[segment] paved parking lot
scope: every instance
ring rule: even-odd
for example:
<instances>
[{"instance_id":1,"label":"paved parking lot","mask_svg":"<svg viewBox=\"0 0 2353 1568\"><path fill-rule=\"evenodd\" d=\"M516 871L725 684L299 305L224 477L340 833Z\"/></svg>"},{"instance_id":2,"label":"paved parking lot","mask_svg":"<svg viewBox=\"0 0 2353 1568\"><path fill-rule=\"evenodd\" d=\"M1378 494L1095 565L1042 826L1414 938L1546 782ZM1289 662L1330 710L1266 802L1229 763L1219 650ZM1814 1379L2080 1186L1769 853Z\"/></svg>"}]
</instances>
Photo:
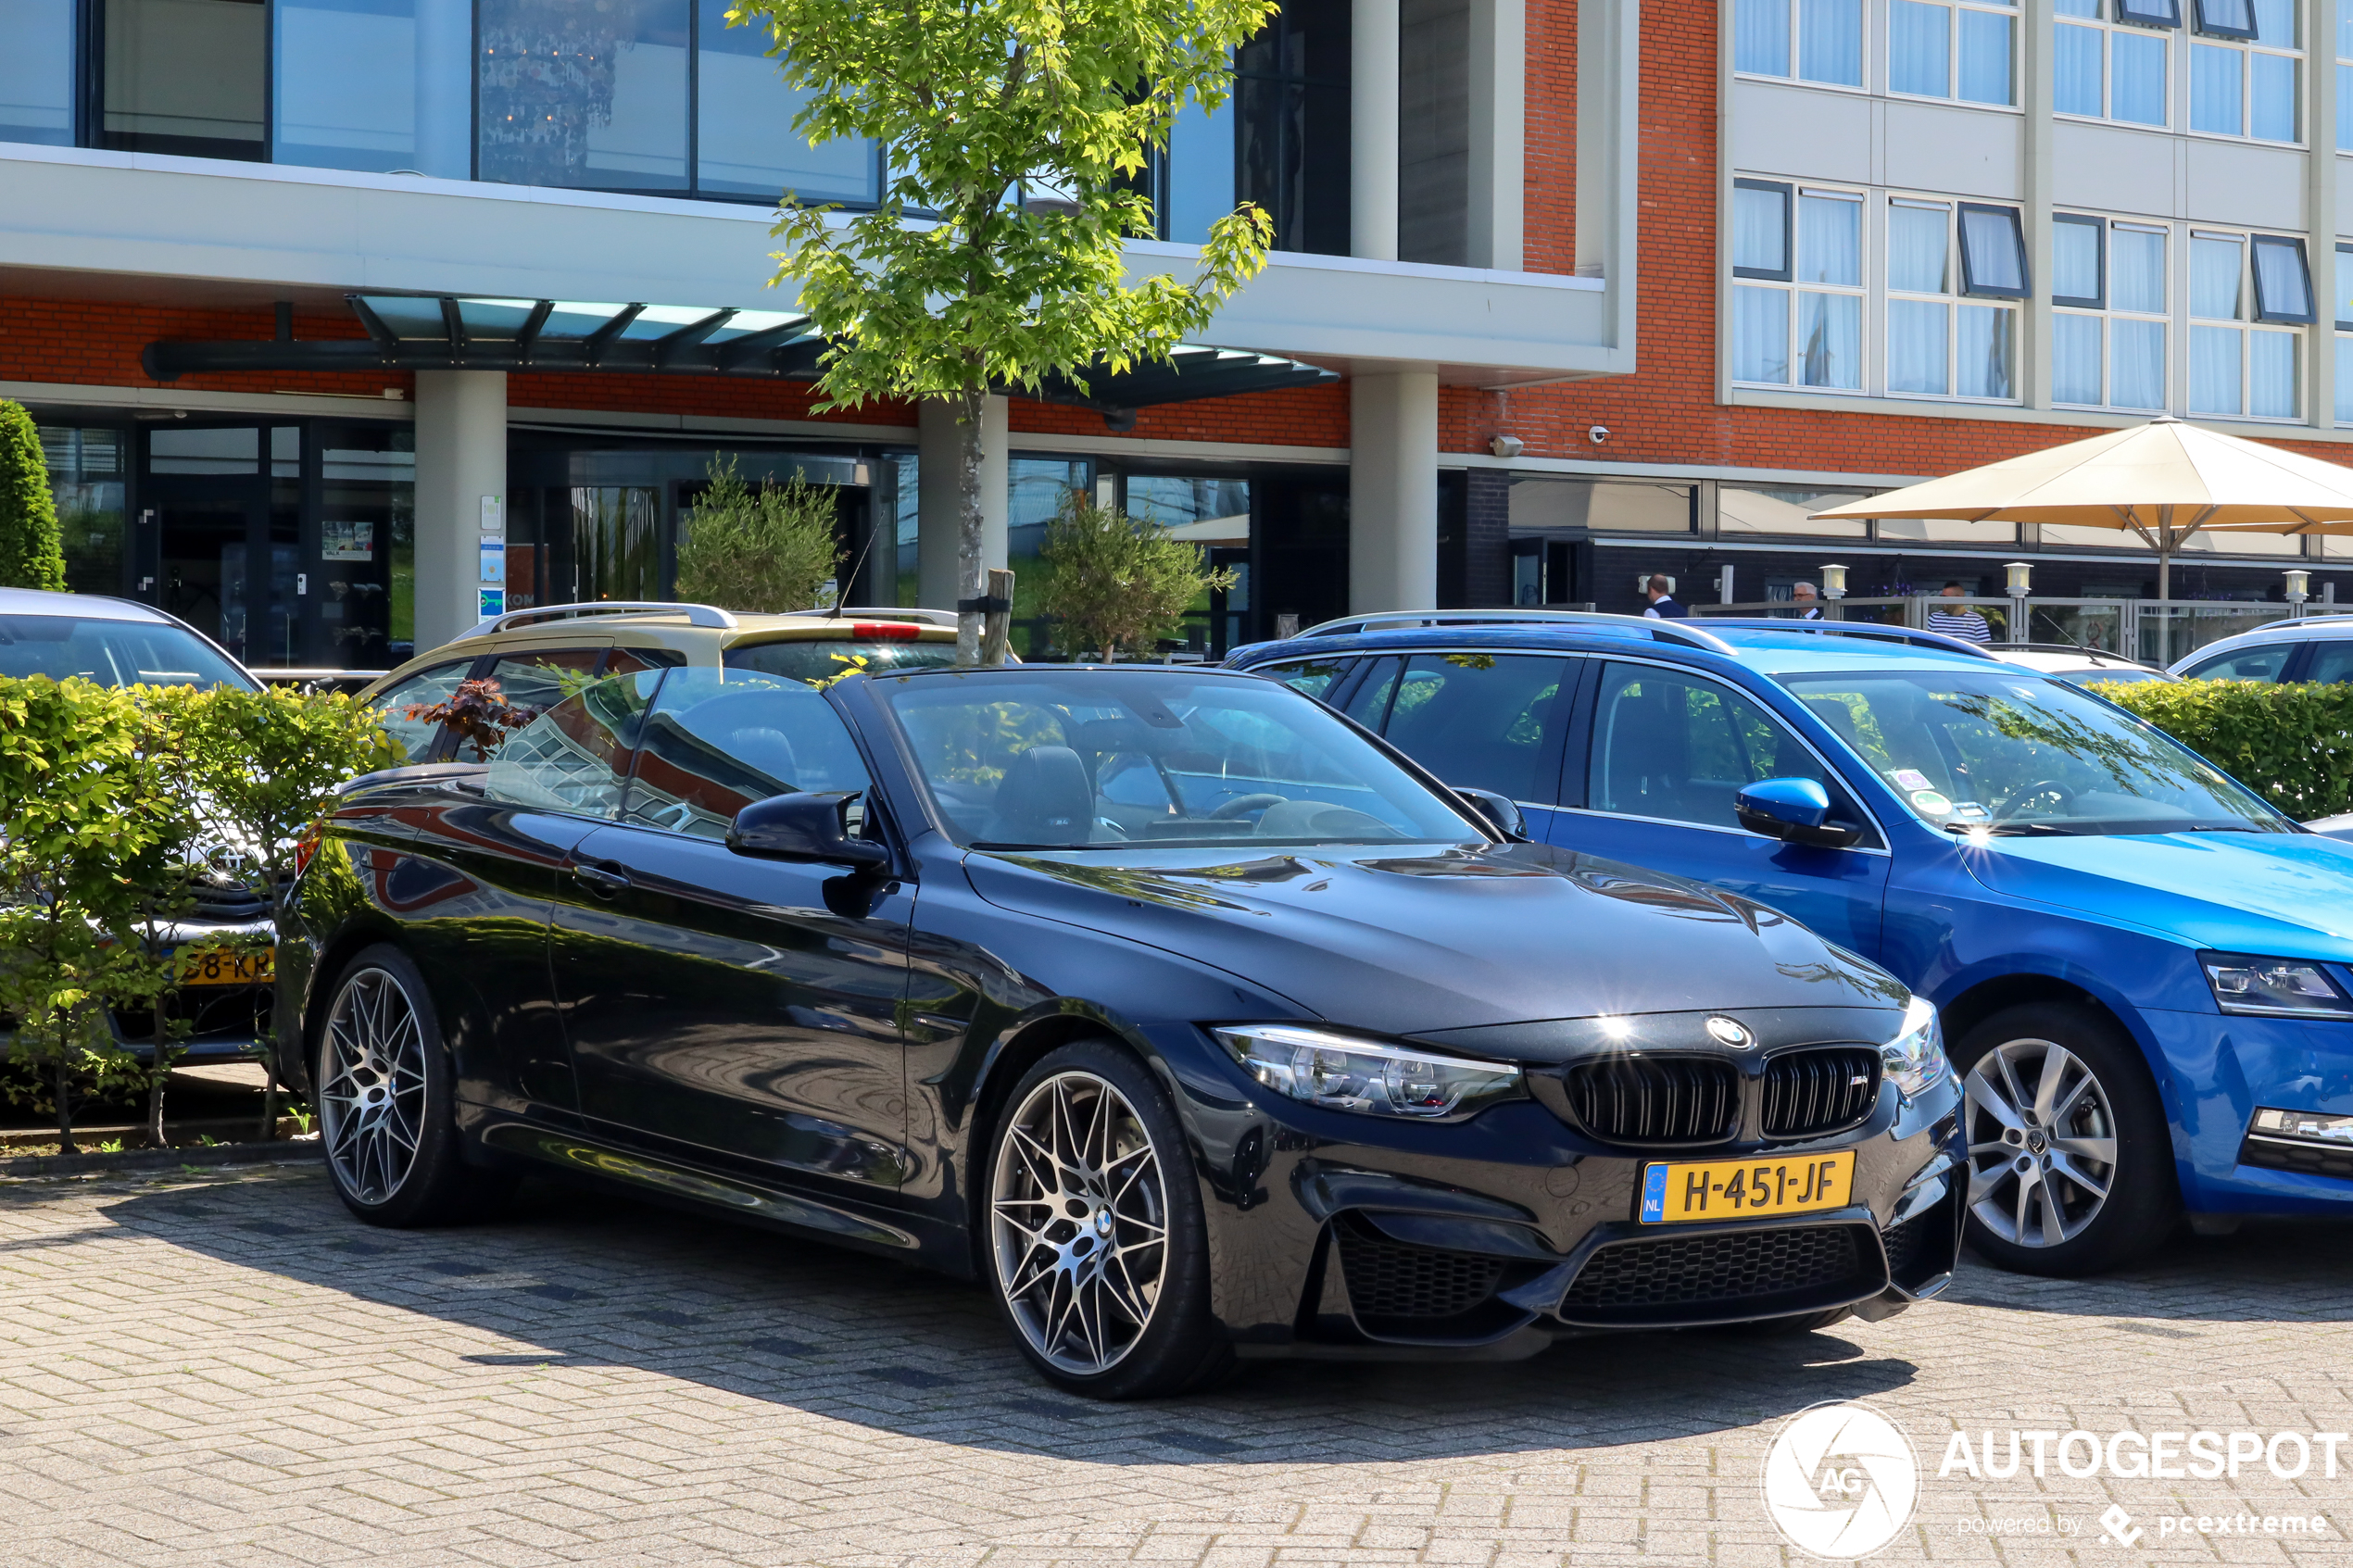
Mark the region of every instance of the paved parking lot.
<instances>
[{"instance_id":1,"label":"paved parking lot","mask_svg":"<svg viewBox=\"0 0 2353 1568\"><path fill-rule=\"evenodd\" d=\"M2082 1286L1968 1270L1949 1304L1790 1341L1692 1334L1578 1341L1516 1366L1263 1365L1206 1399L1108 1409L1063 1398L1028 1376L975 1289L862 1258L596 1198L535 1188L510 1219L459 1232L387 1235L349 1222L314 1167L0 1186L0 1562L20 1565L548 1562L837 1564L1783 1563L1806 1561L1778 1540L1758 1485L1763 1456L1782 1419L1817 1400L1866 1399L1909 1435L1925 1473L1911 1525L1872 1561L2345 1562L2353 1557L2353 1444L2336 1477L2277 1481L2257 1461L2230 1482L1939 1476L1955 1429L2353 1431L2353 1228L2271 1228L2190 1243L2132 1274ZM2160 1514L2324 1517L2319 1535L2160 1535ZM2095 1519L2113 1504L2133 1514L2133 1546L2116 1546Z\"/></svg>"}]
</instances>

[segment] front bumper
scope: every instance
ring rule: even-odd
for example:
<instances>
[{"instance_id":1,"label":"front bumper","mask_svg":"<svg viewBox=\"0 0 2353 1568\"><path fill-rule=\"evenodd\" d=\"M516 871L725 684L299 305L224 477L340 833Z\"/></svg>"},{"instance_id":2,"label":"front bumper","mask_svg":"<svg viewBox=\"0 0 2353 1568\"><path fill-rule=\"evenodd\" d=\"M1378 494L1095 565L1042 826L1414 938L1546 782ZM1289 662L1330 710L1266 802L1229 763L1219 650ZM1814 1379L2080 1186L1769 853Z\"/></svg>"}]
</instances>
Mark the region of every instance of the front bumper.
<instances>
[{"instance_id":1,"label":"front bumper","mask_svg":"<svg viewBox=\"0 0 2353 1568\"><path fill-rule=\"evenodd\" d=\"M166 1018L186 1022L187 1032L171 1044L177 1060L191 1064L265 1059L275 996L272 983L249 985L192 985L176 987L162 997ZM269 935L272 927L266 922L226 922L187 920L171 923L167 935L168 951ZM107 1022L116 1046L138 1060L154 1059L154 1014L147 1010L110 1011Z\"/></svg>"},{"instance_id":2,"label":"front bumper","mask_svg":"<svg viewBox=\"0 0 2353 1568\"><path fill-rule=\"evenodd\" d=\"M1187 1107L1200 1137L1211 1223L1214 1308L1244 1356L1504 1356L1532 1353L1560 1336L1743 1323L1848 1308L1881 1319L1944 1290L1956 1265L1966 1191L1957 1085L1949 1078L1912 1104L1887 1085L1862 1126L1818 1140L1668 1151L1606 1148L1587 1140L1535 1101L1510 1101L1459 1125L1404 1124L1323 1111L1255 1091L1246 1104ZM1658 1160L1801 1159L1849 1148L1856 1154L1852 1204L1831 1211L1666 1225L1638 1223L1642 1167Z\"/></svg>"},{"instance_id":3,"label":"front bumper","mask_svg":"<svg viewBox=\"0 0 2353 1568\"><path fill-rule=\"evenodd\" d=\"M2176 1157L2184 1207L2196 1214L2344 1214L2353 1208L2353 1170L2338 1160L2277 1159L2261 1140L2249 1137L2256 1110L2265 1108L2353 1115L2353 1022L2149 1010L2140 1015L2155 1037L2161 1069L2171 1077Z\"/></svg>"}]
</instances>

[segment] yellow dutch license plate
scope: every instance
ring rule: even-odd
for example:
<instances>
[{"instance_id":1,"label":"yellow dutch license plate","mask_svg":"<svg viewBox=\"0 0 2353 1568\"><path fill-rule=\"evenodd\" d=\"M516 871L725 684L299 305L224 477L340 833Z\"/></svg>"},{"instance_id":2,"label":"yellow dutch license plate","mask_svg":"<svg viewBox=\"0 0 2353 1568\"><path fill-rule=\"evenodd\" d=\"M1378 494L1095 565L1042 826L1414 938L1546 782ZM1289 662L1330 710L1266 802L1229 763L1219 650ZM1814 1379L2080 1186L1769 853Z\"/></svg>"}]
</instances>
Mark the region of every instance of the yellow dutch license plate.
<instances>
[{"instance_id":1,"label":"yellow dutch license plate","mask_svg":"<svg viewBox=\"0 0 2353 1568\"><path fill-rule=\"evenodd\" d=\"M1645 1168L1638 1217L1643 1223L1671 1223L1809 1212L1843 1207L1851 1203L1855 1153L1847 1151L1797 1160L1769 1158L1733 1161L1650 1163Z\"/></svg>"},{"instance_id":2,"label":"yellow dutch license plate","mask_svg":"<svg viewBox=\"0 0 2353 1568\"><path fill-rule=\"evenodd\" d=\"M182 985L253 985L271 982L274 975L274 950L198 947L181 950L177 955L176 983Z\"/></svg>"}]
</instances>

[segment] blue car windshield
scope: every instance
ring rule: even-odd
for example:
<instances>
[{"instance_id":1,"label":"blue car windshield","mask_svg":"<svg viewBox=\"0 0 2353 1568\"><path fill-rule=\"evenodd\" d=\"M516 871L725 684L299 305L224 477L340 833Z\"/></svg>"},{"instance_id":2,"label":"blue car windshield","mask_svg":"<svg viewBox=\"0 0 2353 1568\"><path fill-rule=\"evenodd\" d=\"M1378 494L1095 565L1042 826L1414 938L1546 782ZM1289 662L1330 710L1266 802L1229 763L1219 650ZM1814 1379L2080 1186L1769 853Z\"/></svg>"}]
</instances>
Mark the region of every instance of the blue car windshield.
<instances>
[{"instance_id":1,"label":"blue car windshield","mask_svg":"<svg viewBox=\"0 0 2353 1568\"><path fill-rule=\"evenodd\" d=\"M987 848L1103 848L1146 840L1156 845L1465 843L1481 840L1472 823L1328 709L1275 682L1151 671L1076 670L1002 674L987 671L880 681L877 690L902 730L948 834L962 846Z\"/></svg>"},{"instance_id":2,"label":"blue car windshield","mask_svg":"<svg viewBox=\"0 0 2353 1568\"><path fill-rule=\"evenodd\" d=\"M2127 834L2200 831L2293 832L2286 818L2178 743L2070 685L2014 671L1791 674L1780 680L1924 821L1942 829L2007 834Z\"/></svg>"}]
</instances>

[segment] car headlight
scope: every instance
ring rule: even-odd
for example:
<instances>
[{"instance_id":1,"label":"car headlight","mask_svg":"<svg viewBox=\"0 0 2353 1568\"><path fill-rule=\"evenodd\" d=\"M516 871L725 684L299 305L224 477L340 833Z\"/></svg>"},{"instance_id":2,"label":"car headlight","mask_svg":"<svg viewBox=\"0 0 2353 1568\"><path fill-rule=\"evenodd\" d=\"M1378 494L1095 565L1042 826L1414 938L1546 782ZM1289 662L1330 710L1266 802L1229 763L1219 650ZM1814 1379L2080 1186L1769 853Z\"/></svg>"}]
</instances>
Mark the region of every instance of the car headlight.
<instances>
[{"instance_id":1,"label":"car headlight","mask_svg":"<svg viewBox=\"0 0 2353 1568\"><path fill-rule=\"evenodd\" d=\"M2320 963L2290 959L2208 953L2201 955L2201 963L2221 1011L2236 1014L2353 1017L2353 1004Z\"/></svg>"},{"instance_id":2,"label":"car headlight","mask_svg":"<svg viewBox=\"0 0 2353 1568\"><path fill-rule=\"evenodd\" d=\"M1466 1115L1495 1101L1522 1095L1521 1073L1516 1065L1453 1058L1298 1025L1227 1025L1210 1031L1245 1070L1262 1085L1298 1100L1321 1107L1378 1115L1427 1120Z\"/></svg>"},{"instance_id":3,"label":"car headlight","mask_svg":"<svg viewBox=\"0 0 2353 1568\"><path fill-rule=\"evenodd\" d=\"M1900 1034L1881 1046L1884 1076L1908 1099L1915 1099L1945 1077L1951 1069L1944 1047L1941 1025L1935 1006L1923 997L1914 996L1907 1004Z\"/></svg>"}]
</instances>

